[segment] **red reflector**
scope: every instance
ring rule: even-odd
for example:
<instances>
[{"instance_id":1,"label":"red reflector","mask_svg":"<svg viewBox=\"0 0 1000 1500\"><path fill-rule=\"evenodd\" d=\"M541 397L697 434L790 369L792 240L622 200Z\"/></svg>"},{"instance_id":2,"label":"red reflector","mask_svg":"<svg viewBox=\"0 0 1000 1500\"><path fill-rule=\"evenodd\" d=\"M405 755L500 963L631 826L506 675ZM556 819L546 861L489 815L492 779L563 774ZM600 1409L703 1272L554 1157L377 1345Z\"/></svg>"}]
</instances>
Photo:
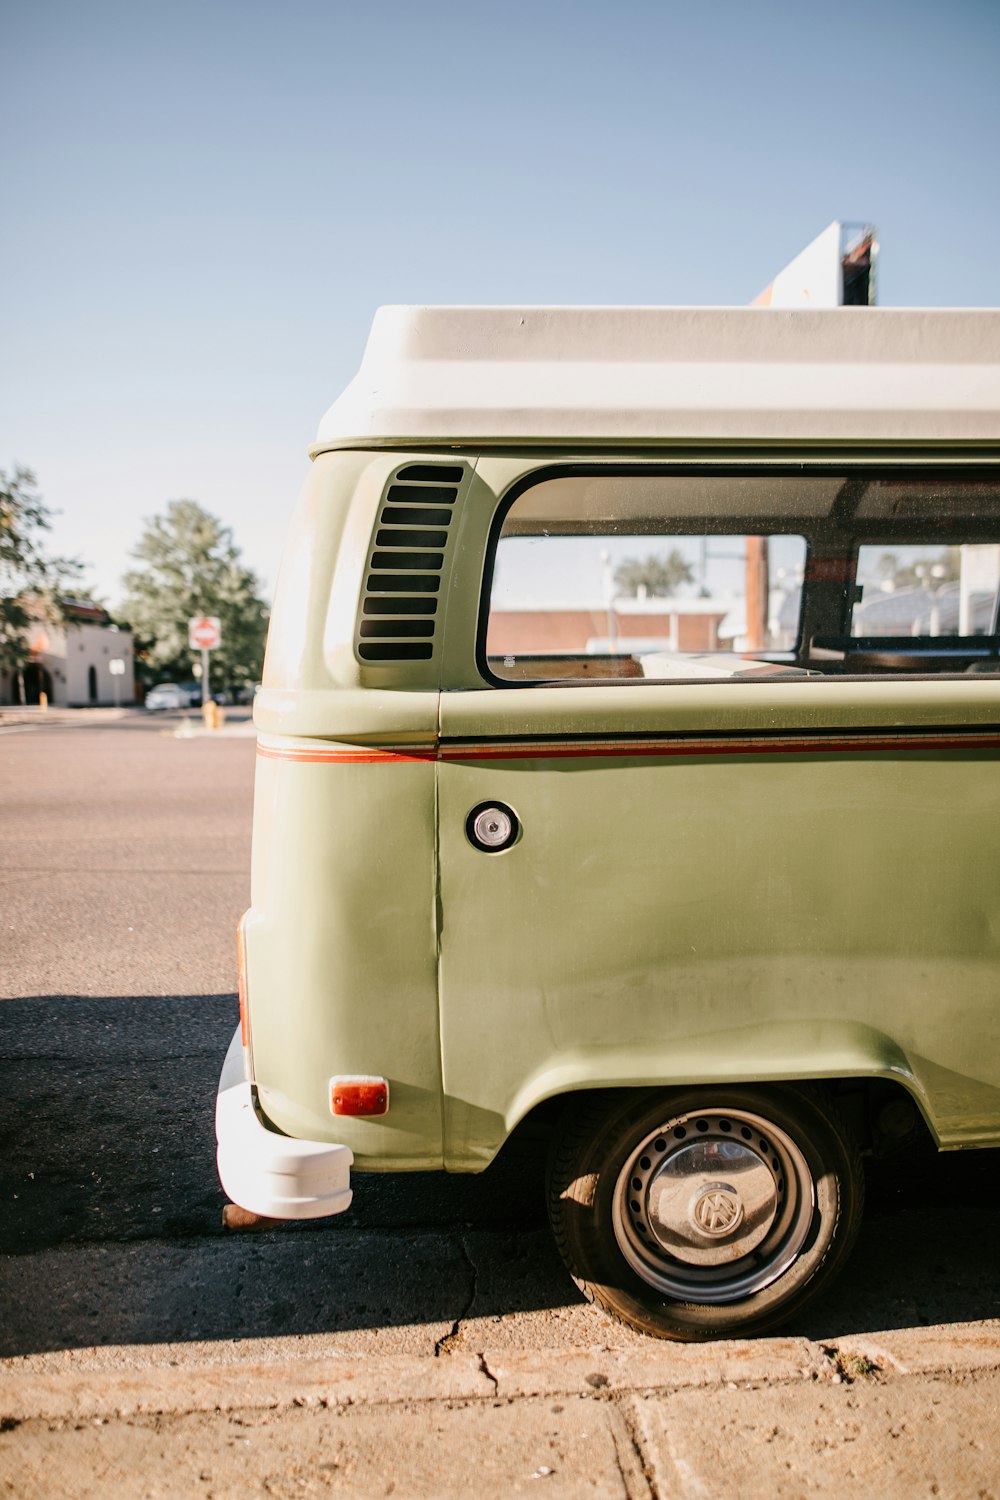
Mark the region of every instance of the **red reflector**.
<instances>
[{"instance_id":1,"label":"red reflector","mask_svg":"<svg viewBox=\"0 0 1000 1500\"><path fill-rule=\"evenodd\" d=\"M389 1112L389 1087L387 1079L375 1077L341 1076L330 1079L330 1097L332 1114L344 1116L378 1116Z\"/></svg>"}]
</instances>

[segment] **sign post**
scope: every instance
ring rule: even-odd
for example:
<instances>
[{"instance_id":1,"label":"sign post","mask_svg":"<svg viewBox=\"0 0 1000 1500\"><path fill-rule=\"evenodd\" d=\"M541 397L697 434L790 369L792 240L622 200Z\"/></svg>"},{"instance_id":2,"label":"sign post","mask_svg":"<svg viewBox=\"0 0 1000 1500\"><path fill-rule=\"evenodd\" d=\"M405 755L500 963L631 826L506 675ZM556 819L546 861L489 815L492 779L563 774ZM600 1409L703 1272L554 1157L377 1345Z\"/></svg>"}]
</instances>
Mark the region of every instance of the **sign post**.
<instances>
[{"instance_id":1,"label":"sign post","mask_svg":"<svg viewBox=\"0 0 1000 1500\"><path fill-rule=\"evenodd\" d=\"M218 617L198 616L189 620L189 644L192 650L200 649L202 656L202 708L205 713L211 700L210 683L210 651L218 648L221 642L221 625Z\"/></svg>"},{"instance_id":2,"label":"sign post","mask_svg":"<svg viewBox=\"0 0 1000 1500\"><path fill-rule=\"evenodd\" d=\"M120 687L119 678L124 674L125 668L125 662L123 658L111 658L108 664L110 673L114 680L114 705L116 709L119 707L120 693Z\"/></svg>"}]
</instances>

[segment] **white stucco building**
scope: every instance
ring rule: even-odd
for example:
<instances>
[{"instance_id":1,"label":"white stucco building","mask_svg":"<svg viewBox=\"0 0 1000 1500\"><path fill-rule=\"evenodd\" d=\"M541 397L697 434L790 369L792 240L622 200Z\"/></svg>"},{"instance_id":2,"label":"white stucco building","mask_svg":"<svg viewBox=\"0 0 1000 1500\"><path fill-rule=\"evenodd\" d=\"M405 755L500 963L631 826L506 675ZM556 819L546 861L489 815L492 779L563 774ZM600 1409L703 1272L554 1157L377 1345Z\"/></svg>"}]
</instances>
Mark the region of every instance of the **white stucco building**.
<instances>
[{"instance_id":1,"label":"white stucco building","mask_svg":"<svg viewBox=\"0 0 1000 1500\"><path fill-rule=\"evenodd\" d=\"M135 699L133 650L131 632L113 625L102 607L74 600L65 600L67 623L60 627L40 620L28 628L31 661L24 671L24 701L36 704L44 691L51 705L75 707L134 703ZM0 705L22 702L20 685L15 674L0 674ZM112 673L111 662L122 662L120 674Z\"/></svg>"}]
</instances>

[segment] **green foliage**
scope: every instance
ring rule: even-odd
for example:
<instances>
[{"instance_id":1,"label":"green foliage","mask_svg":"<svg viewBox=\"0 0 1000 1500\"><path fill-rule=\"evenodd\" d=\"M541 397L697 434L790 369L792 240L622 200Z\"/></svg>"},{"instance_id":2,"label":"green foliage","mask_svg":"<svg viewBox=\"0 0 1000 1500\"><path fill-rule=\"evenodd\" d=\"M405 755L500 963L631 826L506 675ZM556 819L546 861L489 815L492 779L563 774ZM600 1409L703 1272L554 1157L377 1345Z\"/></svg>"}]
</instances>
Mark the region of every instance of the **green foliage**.
<instances>
[{"instance_id":1,"label":"green foliage","mask_svg":"<svg viewBox=\"0 0 1000 1500\"><path fill-rule=\"evenodd\" d=\"M945 547L934 559L903 564L895 553L887 552L880 555L875 565L878 576L892 583L896 589L915 586L919 584L936 589L949 582L958 581L961 571L961 555L958 546Z\"/></svg>"},{"instance_id":2,"label":"green foliage","mask_svg":"<svg viewBox=\"0 0 1000 1500\"><path fill-rule=\"evenodd\" d=\"M223 644L211 654L212 688L235 687L260 679L267 624L267 606L259 596L259 583L254 573L244 566L230 529L193 500L170 501L164 514L151 519L131 555L141 565L124 576L123 583L127 593L121 609L156 677L189 680L199 655L188 647L188 621L196 615L219 616Z\"/></svg>"},{"instance_id":3,"label":"green foliage","mask_svg":"<svg viewBox=\"0 0 1000 1500\"><path fill-rule=\"evenodd\" d=\"M674 548L665 556L652 554L642 559L627 558L615 569L614 580L618 593L636 596L643 585L648 596L665 597L672 595L681 584L692 582L694 574L691 567L678 549Z\"/></svg>"},{"instance_id":4,"label":"green foliage","mask_svg":"<svg viewBox=\"0 0 1000 1500\"><path fill-rule=\"evenodd\" d=\"M871 1380L881 1375L881 1366L866 1355L857 1353L848 1353L839 1350L834 1353L834 1362L843 1380L850 1384L859 1379Z\"/></svg>"},{"instance_id":5,"label":"green foliage","mask_svg":"<svg viewBox=\"0 0 1000 1500\"><path fill-rule=\"evenodd\" d=\"M27 633L32 623L42 620L59 625L66 619L60 595L79 590L82 565L75 560L48 557L43 544L43 534L50 529L52 513L37 492L33 471L17 465L10 474L0 469L0 675L21 672L31 656Z\"/></svg>"}]
</instances>

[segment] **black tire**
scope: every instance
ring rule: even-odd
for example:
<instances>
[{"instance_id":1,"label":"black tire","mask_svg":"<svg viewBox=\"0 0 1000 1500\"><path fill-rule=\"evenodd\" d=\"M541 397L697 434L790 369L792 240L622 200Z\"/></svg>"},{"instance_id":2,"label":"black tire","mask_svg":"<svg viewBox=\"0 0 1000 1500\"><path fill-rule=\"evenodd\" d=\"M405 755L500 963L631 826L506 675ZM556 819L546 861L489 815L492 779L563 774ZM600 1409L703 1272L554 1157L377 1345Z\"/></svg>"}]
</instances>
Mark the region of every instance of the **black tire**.
<instances>
[{"instance_id":1,"label":"black tire","mask_svg":"<svg viewBox=\"0 0 1000 1500\"><path fill-rule=\"evenodd\" d=\"M863 1176L857 1148L831 1097L822 1089L778 1085L755 1087L720 1086L584 1097L568 1107L555 1137L549 1163L549 1215L559 1252L582 1293L613 1317L646 1334L669 1339L695 1341L763 1333L787 1321L837 1275L853 1246L863 1207Z\"/></svg>"}]
</instances>

